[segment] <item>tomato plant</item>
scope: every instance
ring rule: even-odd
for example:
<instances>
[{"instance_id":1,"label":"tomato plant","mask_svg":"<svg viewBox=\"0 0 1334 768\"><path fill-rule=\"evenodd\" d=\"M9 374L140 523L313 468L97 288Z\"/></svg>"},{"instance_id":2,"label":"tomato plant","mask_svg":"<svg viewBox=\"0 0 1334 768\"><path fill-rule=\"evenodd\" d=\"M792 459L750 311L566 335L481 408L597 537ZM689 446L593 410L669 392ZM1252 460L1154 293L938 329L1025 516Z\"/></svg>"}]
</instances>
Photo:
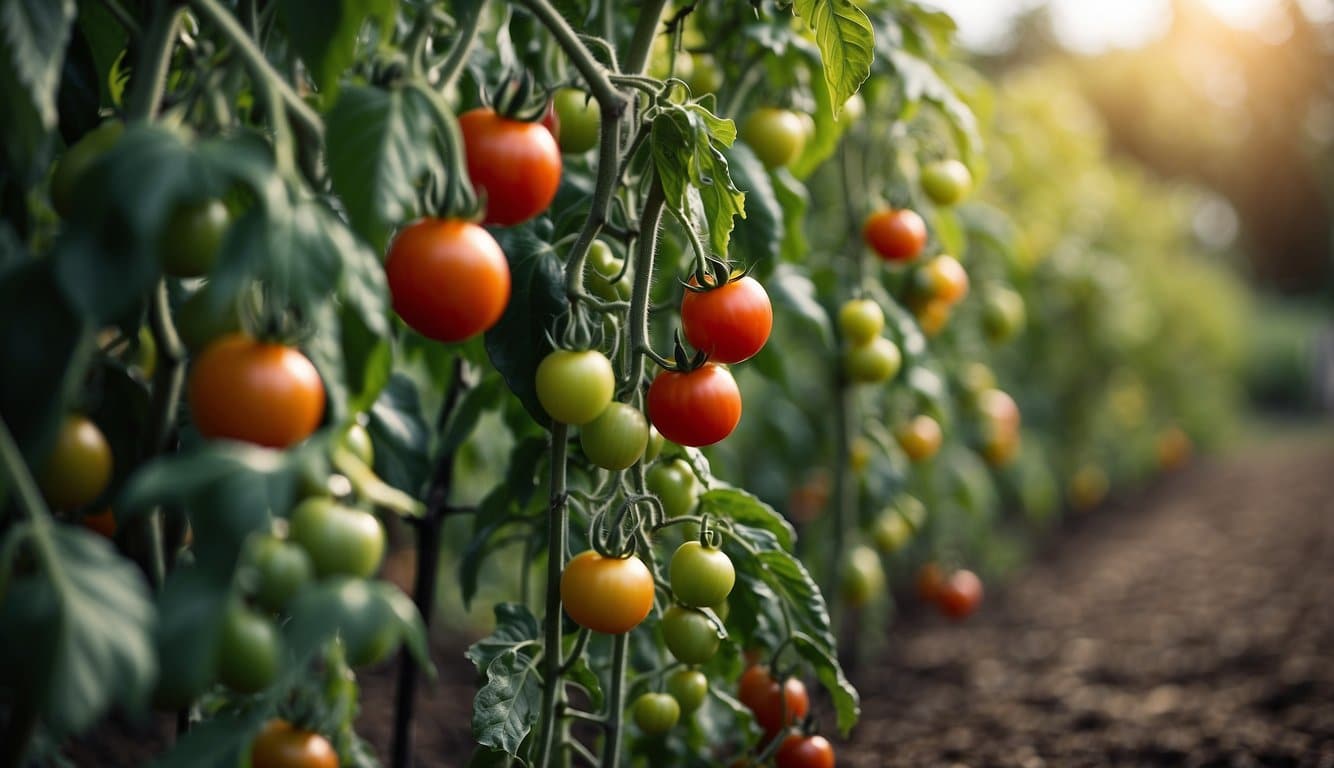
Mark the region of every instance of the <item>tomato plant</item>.
<instances>
[{"instance_id":1,"label":"tomato plant","mask_svg":"<svg viewBox=\"0 0 1334 768\"><path fill-rule=\"evenodd\" d=\"M409 225L398 233L389 249L385 264L394 310L410 327L428 338L446 342L463 341L492 327L504 311L510 298L511 276L505 256L493 237L484 229L470 222L456 219L423 219Z\"/></svg>"},{"instance_id":2,"label":"tomato plant","mask_svg":"<svg viewBox=\"0 0 1334 768\"><path fill-rule=\"evenodd\" d=\"M647 395L648 414L653 424L667 440L686 446L704 446L714 444L726 438L739 423L741 415L741 394L735 380L727 369L711 362L696 369L687 371L664 370L654 378Z\"/></svg>"},{"instance_id":3,"label":"tomato plant","mask_svg":"<svg viewBox=\"0 0 1334 768\"><path fill-rule=\"evenodd\" d=\"M562 165L559 146L549 130L538 123L520 120L502 115L489 108L480 107L459 115L458 122L462 134L469 178L485 198L485 223L506 226L522 223L545 211L554 199L560 181Z\"/></svg>"}]
</instances>

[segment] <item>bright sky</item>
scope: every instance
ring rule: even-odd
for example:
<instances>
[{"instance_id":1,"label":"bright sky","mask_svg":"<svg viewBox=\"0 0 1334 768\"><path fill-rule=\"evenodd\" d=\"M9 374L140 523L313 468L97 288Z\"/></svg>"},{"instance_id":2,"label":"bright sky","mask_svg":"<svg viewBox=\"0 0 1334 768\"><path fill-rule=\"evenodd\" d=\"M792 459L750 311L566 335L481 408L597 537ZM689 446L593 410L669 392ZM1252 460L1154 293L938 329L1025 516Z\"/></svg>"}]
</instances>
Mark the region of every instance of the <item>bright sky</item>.
<instances>
[{"instance_id":1,"label":"bright sky","mask_svg":"<svg viewBox=\"0 0 1334 768\"><path fill-rule=\"evenodd\" d=\"M1051 7L1057 33L1066 44L1078 50L1091 52L1113 47L1135 46L1155 37L1165 29L1170 20L1170 0L1047 0ZM950 12L959 23L964 44L975 48L993 47L1004 35L1012 18L1019 13L1040 4L1043 0L924 0L928 4ZM1276 0L1197 0L1227 21L1240 26L1258 25L1276 4ZM1334 4L1328 0L1301 0L1301 5L1313 19L1332 20Z\"/></svg>"}]
</instances>

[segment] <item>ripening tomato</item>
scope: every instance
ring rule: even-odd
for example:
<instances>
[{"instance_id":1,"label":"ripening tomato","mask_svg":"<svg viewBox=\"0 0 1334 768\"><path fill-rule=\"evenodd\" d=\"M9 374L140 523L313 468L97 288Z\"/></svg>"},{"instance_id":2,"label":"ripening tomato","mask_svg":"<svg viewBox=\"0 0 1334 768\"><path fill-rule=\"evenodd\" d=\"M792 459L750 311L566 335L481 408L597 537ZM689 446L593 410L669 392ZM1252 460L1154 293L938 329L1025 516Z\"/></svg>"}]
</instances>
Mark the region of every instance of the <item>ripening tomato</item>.
<instances>
[{"instance_id":1,"label":"ripening tomato","mask_svg":"<svg viewBox=\"0 0 1334 768\"><path fill-rule=\"evenodd\" d=\"M927 231L925 223L917 213L911 210L885 208L871 213L865 220L863 231L864 240L883 260L891 262L903 262L913 260L924 249L927 239Z\"/></svg>"},{"instance_id":2,"label":"ripening tomato","mask_svg":"<svg viewBox=\"0 0 1334 768\"><path fill-rule=\"evenodd\" d=\"M853 299L844 303L840 309L838 319L840 330L845 340L852 346L861 346L869 343L880 335L885 323L883 310L875 301L868 299Z\"/></svg>"},{"instance_id":3,"label":"ripening tomato","mask_svg":"<svg viewBox=\"0 0 1334 768\"><path fill-rule=\"evenodd\" d=\"M835 757L833 747L825 737L818 735L809 736L794 734L787 737L780 746L775 756L775 768L835 768Z\"/></svg>"},{"instance_id":4,"label":"ripening tomato","mask_svg":"<svg viewBox=\"0 0 1334 768\"><path fill-rule=\"evenodd\" d=\"M929 415L919 414L898 428L895 432L897 442L911 461L916 462L924 461L934 456L940 448L943 436L939 423Z\"/></svg>"},{"instance_id":5,"label":"ripening tomato","mask_svg":"<svg viewBox=\"0 0 1334 768\"><path fill-rule=\"evenodd\" d=\"M106 489L112 477L113 461L111 449L104 435L94 422L82 415L72 414L66 416L59 429L52 449L36 478L43 495L52 507L66 509L81 507L97 499Z\"/></svg>"},{"instance_id":6,"label":"ripening tomato","mask_svg":"<svg viewBox=\"0 0 1334 768\"><path fill-rule=\"evenodd\" d=\"M686 461L678 458L656 462L646 473L646 489L660 499L665 515L669 519L690 514L694 509L704 489Z\"/></svg>"},{"instance_id":7,"label":"ripening tomato","mask_svg":"<svg viewBox=\"0 0 1334 768\"><path fill-rule=\"evenodd\" d=\"M938 335L948 322L952 313L952 305L944 301L935 299L913 304L912 308L917 319L919 327L928 338Z\"/></svg>"},{"instance_id":8,"label":"ripening tomato","mask_svg":"<svg viewBox=\"0 0 1334 768\"><path fill-rule=\"evenodd\" d=\"M681 714L681 708L677 700L669 694L663 693L650 692L642 694L633 704L633 717L636 724L645 734L655 735L664 733L676 725Z\"/></svg>"},{"instance_id":9,"label":"ripening tomato","mask_svg":"<svg viewBox=\"0 0 1334 768\"><path fill-rule=\"evenodd\" d=\"M680 445L698 447L714 444L727 437L739 423L742 407L741 394L734 378L725 368L713 363L707 363L700 368L685 372L664 370L654 378L647 395L647 408L650 420L666 439Z\"/></svg>"},{"instance_id":10,"label":"ripening tomato","mask_svg":"<svg viewBox=\"0 0 1334 768\"><path fill-rule=\"evenodd\" d=\"M1189 461L1193 447L1190 437L1180 427L1172 426L1160 432L1156 439L1155 446L1159 467L1166 472L1178 469Z\"/></svg>"},{"instance_id":11,"label":"ripening tomato","mask_svg":"<svg viewBox=\"0 0 1334 768\"><path fill-rule=\"evenodd\" d=\"M1021 434L1016 431L1010 434L996 433L984 436L981 451L984 458L988 464L994 467L1001 467L1011 462L1017 455L1021 442Z\"/></svg>"},{"instance_id":12,"label":"ripening tomato","mask_svg":"<svg viewBox=\"0 0 1334 768\"><path fill-rule=\"evenodd\" d=\"M1021 424L1021 414L1016 402L1009 394L999 389L991 388L977 394L977 409L985 420L984 432L1003 436L1007 436L1017 433Z\"/></svg>"},{"instance_id":13,"label":"ripening tomato","mask_svg":"<svg viewBox=\"0 0 1334 768\"><path fill-rule=\"evenodd\" d=\"M297 349L280 344L260 341L243 334L234 334L220 338L209 345L195 361L189 376L188 394L191 416L198 431L205 437L234 439L273 448L285 448L306 438L319 426L324 414L325 388L314 365Z\"/></svg>"},{"instance_id":14,"label":"ripening tomato","mask_svg":"<svg viewBox=\"0 0 1334 768\"><path fill-rule=\"evenodd\" d=\"M920 180L923 191L936 204L942 206L953 205L963 199L972 188L972 175L966 165L954 159L935 161L923 169Z\"/></svg>"},{"instance_id":15,"label":"ripening tomato","mask_svg":"<svg viewBox=\"0 0 1334 768\"><path fill-rule=\"evenodd\" d=\"M932 259L919 270L918 275L922 291L929 300L940 301L950 305L956 304L968 294L969 280L967 272L961 263L954 256L940 255Z\"/></svg>"},{"instance_id":16,"label":"ripening tomato","mask_svg":"<svg viewBox=\"0 0 1334 768\"><path fill-rule=\"evenodd\" d=\"M937 598L945 580L944 574L940 566L934 562L927 562L920 566L917 573L915 584L919 599L923 602L934 603Z\"/></svg>"},{"instance_id":17,"label":"ripening tomato","mask_svg":"<svg viewBox=\"0 0 1334 768\"><path fill-rule=\"evenodd\" d=\"M713 657L718 650L721 642L717 630L711 620L701 611L674 604L664 611L661 621L661 625L665 642L673 657L685 664L703 664Z\"/></svg>"},{"instance_id":18,"label":"ripening tomato","mask_svg":"<svg viewBox=\"0 0 1334 768\"><path fill-rule=\"evenodd\" d=\"M751 113L741 126L740 137L754 152L766 168L771 169L788 165L800 155L807 137L807 129L801 117L796 113L788 110L775 108L760 108Z\"/></svg>"},{"instance_id":19,"label":"ripening tomato","mask_svg":"<svg viewBox=\"0 0 1334 768\"><path fill-rule=\"evenodd\" d=\"M709 690L708 679L703 673L695 669L681 668L668 675L665 681L665 691L677 701L682 715L688 715L696 711L703 703Z\"/></svg>"},{"instance_id":20,"label":"ripening tomato","mask_svg":"<svg viewBox=\"0 0 1334 768\"><path fill-rule=\"evenodd\" d=\"M479 195L485 197L486 215L483 223L505 226L518 224L537 216L549 207L559 187L562 165L559 145L549 130L540 124L517 120L500 115L489 107L477 107L458 117L469 176Z\"/></svg>"},{"instance_id":21,"label":"ripening tomato","mask_svg":"<svg viewBox=\"0 0 1334 768\"><path fill-rule=\"evenodd\" d=\"M562 153L580 154L588 151L598 144L600 128L601 115L599 103L583 91L571 88L564 88L557 91L554 97L553 104L560 131L555 133Z\"/></svg>"},{"instance_id":22,"label":"ripening tomato","mask_svg":"<svg viewBox=\"0 0 1334 768\"><path fill-rule=\"evenodd\" d=\"M407 325L428 338L445 342L463 341L491 328L505 311L511 294L511 275L505 255L496 241L485 229L465 220L426 218L408 225L395 236L386 259L385 268L394 310Z\"/></svg>"},{"instance_id":23,"label":"ripening tomato","mask_svg":"<svg viewBox=\"0 0 1334 768\"><path fill-rule=\"evenodd\" d=\"M683 543L674 553L669 566L669 579L674 596L685 605L695 607L710 607L722 603L730 593L735 583L735 571L732 562L721 549L703 545L697 539Z\"/></svg>"},{"instance_id":24,"label":"ripening tomato","mask_svg":"<svg viewBox=\"0 0 1334 768\"><path fill-rule=\"evenodd\" d=\"M876 337L868 344L850 347L844 351L844 369L849 379L855 383L878 383L888 381L899 372L902 362L902 356L898 346L888 339L883 337Z\"/></svg>"},{"instance_id":25,"label":"ripening tomato","mask_svg":"<svg viewBox=\"0 0 1334 768\"><path fill-rule=\"evenodd\" d=\"M585 425L595 420L611 403L615 387L615 374L608 357L595 350L575 350L555 349L542 360L536 371L536 392L540 403L554 421L575 425Z\"/></svg>"},{"instance_id":26,"label":"ripening tomato","mask_svg":"<svg viewBox=\"0 0 1334 768\"><path fill-rule=\"evenodd\" d=\"M747 275L730 281L723 285L704 289L688 288L682 301L681 316L685 336L691 345L708 354L711 360L718 363L738 363L750 358L763 347L771 332L773 321L773 312L769 297L758 281Z\"/></svg>"},{"instance_id":27,"label":"ripening tomato","mask_svg":"<svg viewBox=\"0 0 1334 768\"><path fill-rule=\"evenodd\" d=\"M913 537L914 530L910 523L896 510L891 508L882 512L872 525L870 535L877 549L887 555L896 553Z\"/></svg>"},{"instance_id":28,"label":"ripening tomato","mask_svg":"<svg viewBox=\"0 0 1334 768\"><path fill-rule=\"evenodd\" d=\"M1101 467L1094 464L1087 464L1080 467L1070 479L1068 493L1069 499L1074 508L1081 511L1090 509L1098 505L1107 495L1110 483L1109 479L1106 473Z\"/></svg>"},{"instance_id":29,"label":"ripening tomato","mask_svg":"<svg viewBox=\"0 0 1334 768\"><path fill-rule=\"evenodd\" d=\"M629 631L642 622L652 608L654 596L653 575L638 557L606 558L592 549L573 557L567 564L561 578L560 591L565 610L576 623L591 630L607 634L621 634Z\"/></svg>"},{"instance_id":30,"label":"ripening tomato","mask_svg":"<svg viewBox=\"0 0 1334 768\"><path fill-rule=\"evenodd\" d=\"M272 718L264 727L251 745L250 760L251 768L339 768L339 757L328 740L318 733L296 728L286 721Z\"/></svg>"},{"instance_id":31,"label":"ripening tomato","mask_svg":"<svg viewBox=\"0 0 1334 768\"><path fill-rule=\"evenodd\" d=\"M976 610L983 597L983 585L979 578L970 570L958 570L942 583L936 595L936 602L942 613L948 617L958 620L965 618Z\"/></svg>"},{"instance_id":32,"label":"ripening tomato","mask_svg":"<svg viewBox=\"0 0 1334 768\"><path fill-rule=\"evenodd\" d=\"M766 667L756 664L749 667L740 678L737 699L754 713L756 723L770 736L805 717L809 710L809 698L804 684L798 678L790 677L780 685L771 675Z\"/></svg>"},{"instance_id":33,"label":"ripening tomato","mask_svg":"<svg viewBox=\"0 0 1334 768\"><path fill-rule=\"evenodd\" d=\"M612 402L594 420L580 427L580 443L585 455L592 464L609 470L621 470L632 466L644 455L649 439L649 425L641 412L632 406L624 403Z\"/></svg>"},{"instance_id":34,"label":"ripening tomato","mask_svg":"<svg viewBox=\"0 0 1334 768\"><path fill-rule=\"evenodd\" d=\"M850 442L848 454L848 466L854 474L862 474L869 465L874 452L874 444L865 437L857 436Z\"/></svg>"},{"instance_id":35,"label":"ripening tomato","mask_svg":"<svg viewBox=\"0 0 1334 768\"><path fill-rule=\"evenodd\" d=\"M164 272L170 275L184 278L202 276L211 271L216 262L229 221L229 212L221 200L211 199L197 204L181 206L173 211L162 234L160 248Z\"/></svg>"}]
</instances>

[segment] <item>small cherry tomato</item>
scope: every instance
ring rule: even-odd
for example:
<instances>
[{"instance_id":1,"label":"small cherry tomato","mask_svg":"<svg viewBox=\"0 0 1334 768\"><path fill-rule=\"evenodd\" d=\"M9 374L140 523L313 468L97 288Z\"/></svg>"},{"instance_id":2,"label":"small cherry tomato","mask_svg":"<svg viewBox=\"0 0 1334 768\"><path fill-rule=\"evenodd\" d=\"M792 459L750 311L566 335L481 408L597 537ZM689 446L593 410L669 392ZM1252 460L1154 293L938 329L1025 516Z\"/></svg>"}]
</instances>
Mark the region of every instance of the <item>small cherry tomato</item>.
<instances>
[{"instance_id":1,"label":"small cherry tomato","mask_svg":"<svg viewBox=\"0 0 1334 768\"><path fill-rule=\"evenodd\" d=\"M864 240L883 260L891 262L903 262L913 260L924 249L927 239L927 231L925 223L916 212L904 209L898 210L886 208L874 212L866 218L863 229Z\"/></svg>"},{"instance_id":2,"label":"small cherry tomato","mask_svg":"<svg viewBox=\"0 0 1334 768\"><path fill-rule=\"evenodd\" d=\"M684 605L694 607L710 607L723 602L729 595L735 583L735 569L730 559L721 549L703 546L697 539L683 543L674 553L669 565L669 578L674 596Z\"/></svg>"},{"instance_id":3,"label":"small cherry tomato","mask_svg":"<svg viewBox=\"0 0 1334 768\"><path fill-rule=\"evenodd\" d=\"M661 622L664 639L669 650L676 659L686 664L703 664L713 657L719 648L721 641L713 624L705 614L697 610L674 604L664 611Z\"/></svg>"},{"instance_id":4,"label":"small cherry tomato","mask_svg":"<svg viewBox=\"0 0 1334 768\"><path fill-rule=\"evenodd\" d=\"M503 117L488 107L478 107L458 117L469 176L479 195L484 196L486 209L484 224L510 226L524 222L543 212L550 206L559 186L562 165L559 145L551 132L542 125Z\"/></svg>"},{"instance_id":5,"label":"small cherry tomato","mask_svg":"<svg viewBox=\"0 0 1334 768\"><path fill-rule=\"evenodd\" d=\"M465 220L426 218L408 225L396 235L388 251L385 267L394 310L408 326L424 336L442 342L464 341L491 328L505 312L511 293L511 275L505 255L496 241L485 229Z\"/></svg>"},{"instance_id":6,"label":"small cherry tomato","mask_svg":"<svg viewBox=\"0 0 1334 768\"><path fill-rule=\"evenodd\" d=\"M940 301L950 305L956 304L968 294L969 280L967 272L961 263L951 255L940 255L933 258L919 270L918 276L923 285L923 291L930 300Z\"/></svg>"},{"instance_id":7,"label":"small cherry tomato","mask_svg":"<svg viewBox=\"0 0 1334 768\"><path fill-rule=\"evenodd\" d=\"M972 186L972 175L966 165L954 158L931 163L923 169L920 180L923 191L936 205L947 206L956 204L968 194Z\"/></svg>"},{"instance_id":8,"label":"small cherry tomato","mask_svg":"<svg viewBox=\"0 0 1334 768\"><path fill-rule=\"evenodd\" d=\"M780 685L771 675L766 667L756 664L746 670L739 681L738 700L752 711L757 724L771 737L789 725L797 722L806 716L809 710L809 698L804 684L798 678L790 677Z\"/></svg>"},{"instance_id":9,"label":"small cherry tomato","mask_svg":"<svg viewBox=\"0 0 1334 768\"><path fill-rule=\"evenodd\" d=\"M255 693L269 686L277 676L281 655L281 640L277 629L270 620L236 602L228 610L224 619L218 649L218 679L226 686L240 693Z\"/></svg>"},{"instance_id":10,"label":"small cherry tomato","mask_svg":"<svg viewBox=\"0 0 1334 768\"><path fill-rule=\"evenodd\" d=\"M875 301L868 299L854 299L844 303L840 309L838 317L839 327L844 339L852 346L861 346L869 343L880 335L885 323L883 310Z\"/></svg>"},{"instance_id":11,"label":"small cherry tomato","mask_svg":"<svg viewBox=\"0 0 1334 768\"><path fill-rule=\"evenodd\" d=\"M319 425L324 415L325 387L314 365L299 350L281 344L262 342L241 334L233 334L219 339L210 344L195 361L189 376L188 395L191 416L198 431L205 437L235 439L273 448L285 448L307 438Z\"/></svg>"},{"instance_id":12,"label":"small cherry tomato","mask_svg":"<svg viewBox=\"0 0 1334 768\"><path fill-rule=\"evenodd\" d=\"M995 285L987 287L983 294L982 302L982 327L989 341L999 344L1009 340L1019 333L1026 323L1026 305L1021 295L1008 287Z\"/></svg>"},{"instance_id":13,"label":"small cherry tomato","mask_svg":"<svg viewBox=\"0 0 1334 768\"><path fill-rule=\"evenodd\" d=\"M668 694L649 692L637 698L633 706L633 716L636 724L645 734L656 735L664 733L675 726L681 716L681 707L675 698Z\"/></svg>"},{"instance_id":14,"label":"small cherry tomato","mask_svg":"<svg viewBox=\"0 0 1334 768\"><path fill-rule=\"evenodd\" d=\"M646 463L654 461L660 454L666 442L666 440L656 428L651 425L649 427L649 437L643 460Z\"/></svg>"},{"instance_id":15,"label":"small cherry tomato","mask_svg":"<svg viewBox=\"0 0 1334 768\"><path fill-rule=\"evenodd\" d=\"M708 679L700 670L683 668L675 671L668 675L665 682L665 688L668 694L677 701L682 715L688 715L698 710L705 700L709 689Z\"/></svg>"},{"instance_id":16,"label":"small cherry tomato","mask_svg":"<svg viewBox=\"0 0 1334 768\"><path fill-rule=\"evenodd\" d=\"M707 363L696 370L684 372L664 370L654 378L647 395L647 407L650 420L666 439L681 445L698 447L714 444L726 438L735 428L740 421L742 406L740 390L730 372L714 363Z\"/></svg>"},{"instance_id":17,"label":"small cherry tomato","mask_svg":"<svg viewBox=\"0 0 1334 768\"><path fill-rule=\"evenodd\" d=\"M557 349L547 355L538 366L536 374L536 389L539 402L554 421L575 425L585 425L596 419L611 403L615 387L615 374L608 358L596 350L577 351Z\"/></svg>"},{"instance_id":18,"label":"small cherry tomato","mask_svg":"<svg viewBox=\"0 0 1334 768\"><path fill-rule=\"evenodd\" d=\"M1159 467L1166 472L1181 468L1189 461L1193 448L1191 439L1180 427L1172 426L1160 432L1156 439L1155 446Z\"/></svg>"},{"instance_id":19,"label":"small cherry tomato","mask_svg":"<svg viewBox=\"0 0 1334 768\"><path fill-rule=\"evenodd\" d=\"M897 510L890 508L882 512L873 523L871 530L871 538L877 548L883 553L889 555L898 552L913 536L914 530L908 521Z\"/></svg>"},{"instance_id":20,"label":"small cherry tomato","mask_svg":"<svg viewBox=\"0 0 1334 768\"><path fill-rule=\"evenodd\" d=\"M256 602L267 610L275 612L282 610L299 591L313 579L314 567L310 557L302 547L270 535L266 535L253 540L249 546L248 555L257 576L254 590Z\"/></svg>"},{"instance_id":21,"label":"small cherry tomato","mask_svg":"<svg viewBox=\"0 0 1334 768\"><path fill-rule=\"evenodd\" d=\"M878 383L888 381L899 372L902 362L902 356L898 347L889 339L882 337L875 337L872 341L864 345L850 347L844 351L844 370L851 381L857 383Z\"/></svg>"},{"instance_id":22,"label":"small cherry tomato","mask_svg":"<svg viewBox=\"0 0 1334 768\"><path fill-rule=\"evenodd\" d=\"M911 305L917 319L919 327L928 338L933 338L942 331L950 319L952 312L952 307L949 303L939 300L929 300Z\"/></svg>"},{"instance_id":23,"label":"small cherry tomato","mask_svg":"<svg viewBox=\"0 0 1334 768\"><path fill-rule=\"evenodd\" d=\"M580 443L585 455L594 465L611 470L621 470L630 467L643 457L649 438L649 426L643 414L631 405L613 401L592 421L580 427Z\"/></svg>"},{"instance_id":24,"label":"small cherry tomato","mask_svg":"<svg viewBox=\"0 0 1334 768\"><path fill-rule=\"evenodd\" d=\"M940 448L943 436L939 423L929 416L921 413L894 431L897 442L911 461L916 462L924 461L934 456Z\"/></svg>"},{"instance_id":25,"label":"small cherry tomato","mask_svg":"<svg viewBox=\"0 0 1334 768\"><path fill-rule=\"evenodd\" d=\"M606 301L629 301L632 295L633 285L633 270L626 268L623 260L616 257L609 246L601 240L595 240L591 245L585 265L585 284L593 295Z\"/></svg>"},{"instance_id":26,"label":"small cherry tomato","mask_svg":"<svg viewBox=\"0 0 1334 768\"><path fill-rule=\"evenodd\" d=\"M761 108L751 113L741 126L740 137L752 149L763 164L770 169L789 165L801 153L807 137L806 127L800 116L792 111L775 108Z\"/></svg>"},{"instance_id":27,"label":"small cherry tomato","mask_svg":"<svg viewBox=\"0 0 1334 768\"><path fill-rule=\"evenodd\" d=\"M841 586L843 595L851 607L858 608L865 606L874 598L883 593L885 589L885 576L878 553L862 544L853 548L844 562Z\"/></svg>"},{"instance_id":28,"label":"small cherry tomato","mask_svg":"<svg viewBox=\"0 0 1334 768\"><path fill-rule=\"evenodd\" d=\"M629 631L642 622L652 608L654 596L653 577L647 566L637 557L606 558L591 549L574 557L567 563L561 578L560 591L565 610L576 623L593 631L608 634L621 634Z\"/></svg>"},{"instance_id":29,"label":"small cherry tomato","mask_svg":"<svg viewBox=\"0 0 1334 768\"><path fill-rule=\"evenodd\" d=\"M689 515L695 508L703 489L698 479L685 461L677 458L655 463L646 474L646 489L660 498L667 519Z\"/></svg>"},{"instance_id":30,"label":"small cherry tomato","mask_svg":"<svg viewBox=\"0 0 1334 768\"><path fill-rule=\"evenodd\" d=\"M560 131L556 134L561 152L573 154L583 154L598 144L601 118L599 103L584 92L574 88L563 88L556 92L553 103Z\"/></svg>"},{"instance_id":31,"label":"small cherry tomato","mask_svg":"<svg viewBox=\"0 0 1334 768\"><path fill-rule=\"evenodd\" d=\"M829 741L820 735L807 736L794 734L784 739L775 756L775 768L835 768L835 756L833 748Z\"/></svg>"},{"instance_id":32,"label":"small cherry tomato","mask_svg":"<svg viewBox=\"0 0 1334 768\"><path fill-rule=\"evenodd\" d=\"M384 554L386 539L384 529L374 515L366 511L341 505L329 498L317 496L304 500L291 512L289 540L303 548L309 556L316 575L322 578L335 575L344 575L359 578L369 578L378 569Z\"/></svg>"},{"instance_id":33,"label":"small cherry tomato","mask_svg":"<svg viewBox=\"0 0 1334 768\"><path fill-rule=\"evenodd\" d=\"M711 361L729 364L743 362L759 352L769 337L773 322L773 312L769 297L758 281L747 275L730 281L723 286L686 290L681 307L682 325L687 339L691 345L708 354Z\"/></svg>"},{"instance_id":34,"label":"small cherry tomato","mask_svg":"<svg viewBox=\"0 0 1334 768\"><path fill-rule=\"evenodd\" d=\"M221 200L211 199L197 204L182 206L173 211L162 234L160 249L164 271L169 275L185 278L202 276L211 271L217 260L221 245L229 223L229 212Z\"/></svg>"},{"instance_id":35,"label":"small cherry tomato","mask_svg":"<svg viewBox=\"0 0 1334 768\"><path fill-rule=\"evenodd\" d=\"M72 509L91 503L105 491L112 477L113 461L111 449L104 435L94 422L82 415L70 414L62 422L52 449L36 478L43 495L51 506L63 509Z\"/></svg>"},{"instance_id":36,"label":"small cherry tomato","mask_svg":"<svg viewBox=\"0 0 1334 768\"><path fill-rule=\"evenodd\" d=\"M251 768L339 768L339 757L328 740L318 733L295 728L289 723L280 719L273 719L268 722L252 744L250 754Z\"/></svg>"},{"instance_id":37,"label":"small cherry tomato","mask_svg":"<svg viewBox=\"0 0 1334 768\"><path fill-rule=\"evenodd\" d=\"M957 570L940 587L936 595L936 601L942 613L950 618L958 620L965 618L976 610L983 597L983 585L979 578L970 570Z\"/></svg>"}]
</instances>

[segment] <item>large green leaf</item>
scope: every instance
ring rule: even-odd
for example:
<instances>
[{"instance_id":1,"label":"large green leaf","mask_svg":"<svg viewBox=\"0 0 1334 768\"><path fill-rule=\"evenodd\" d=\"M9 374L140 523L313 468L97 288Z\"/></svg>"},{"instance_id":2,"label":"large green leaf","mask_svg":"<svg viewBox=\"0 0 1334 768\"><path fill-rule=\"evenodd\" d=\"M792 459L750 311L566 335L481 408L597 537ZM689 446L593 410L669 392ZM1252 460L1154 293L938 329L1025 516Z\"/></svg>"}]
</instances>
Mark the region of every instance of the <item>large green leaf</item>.
<instances>
[{"instance_id":1,"label":"large green leaf","mask_svg":"<svg viewBox=\"0 0 1334 768\"><path fill-rule=\"evenodd\" d=\"M445 171L435 144L436 126L433 108L428 101L432 96L415 87L378 88L370 86L350 86L343 89L334 107L326 117L326 155L333 187L344 203L353 228L379 251L384 252L391 230L414 216L419 187L425 177L443 178Z\"/></svg>"},{"instance_id":2,"label":"large green leaf","mask_svg":"<svg viewBox=\"0 0 1334 768\"><path fill-rule=\"evenodd\" d=\"M790 523L768 505L753 495L743 490L734 488L716 488L705 493L700 499L700 514L709 514L735 523L766 530L775 536L778 542L784 550L791 551L796 534Z\"/></svg>"},{"instance_id":3,"label":"large green leaf","mask_svg":"<svg viewBox=\"0 0 1334 768\"><path fill-rule=\"evenodd\" d=\"M0 36L4 40L5 66L11 67L18 84L26 91L29 102L34 108L46 131L54 128L58 118L56 99L65 50L76 13L75 0L0 0Z\"/></svg>"},{"instance_id":4,"label":"large green leaf","mask_svg":"<svg viewBox=\"0 0 1334 768\"><path fill-rule=\"evenodd\" d=\"M511 647L498 654L485 669L486 682L475 696L472 724L474 737L484 746L501 749L512 755L517 755L519 748L537 720L541 690L536 658L525 650Z\"/></svg>"},{"instance_id":5,"label":"large green leaf","mask_svg":"<svg viewBox=\"0 0 1334 768\"><path fill-rule=\"evenodd\" d=\"M114 702L131 709L142 706L157 671L151 636L157 619L142 575L130 562L120 557L105 539L81 528L60 525L43 532L54 550L45 570L10 583L0 604L0 644L7 650L0 669L22 696L34 704L45 727L60 735L80 731L101 717ZM29 534L25 528L11 529L10 536Z\"/></svg>"},{"instance_id":6,"label":"large green leaf","mask_svg":"<svg viewBox=\"0 0 1334 768\"><path fill-rule=\"evenodd\" d=\"M835 706L837 725L840 732L846 737L859 718L860 714L860 698L857 691L846 677L836 657L826 649L803 635L798 634L793 636L793 645L801 656L813 667L820 682L830 694Z\"/></svg>"},{"instance_id":7,"label":"large green leaf","mask_svg":"<svg viewBox=\"0 0 1334 768\"><path fill-rule=\"evenodd\" d=\"M336 93L339 78L355 58L359 33L366 20L371 18L379 22L382 33L392 31L397 9L397 0L278 0L279 12L291 43L306 64L316 85L325 92L327 98Z\"/></svg>"},{"instance_id":8,"label":"large green leaf","mask_svg":"<svg viewBox=\"0 0 1334 768\"><path fill-rule=\"evenodd\" d=\"M832 99L832 113L837 117L843 105L860 87L870 74L874 58L875 42L873 29L868 18L851 0L794 0L793 11L814 30L823 61L824 77Z\"/></svg>"},{"instance_id":9,"label":"large green leaf","mask_svg":"<svg viewBox=\"0 0 1334 768\"><path fill-rule=\"evenodd\" d=\"M722 149L732 146L736 136L735 126L730 120L719 118L700 103L667 106L653 119L651 134L652 155L668 206L685 215L694 217L695 209L691 199L697 195L702 208L703 221L694 223L707 226L710 248L715 255L726 256L735 215L746 216L745 195L734 184Z\"/></svg>"},{"instance_id":10,"label":"large green leaf","mask_svg":"<svg viewBox=\"0 0 1334 768\"><path fill-rule=\"evenodd\" d=\"M484 672L499 655L519 644L537 640L540 636L541 630L538 620L526 606L518 603L500 603L495 606L496 627L491 635L478 641L468 648L466 656L475 666L479 672Z\"/></svg>"},{"instance_id":11,"label":"large green leaf","mask_svg":"<svg viewBox=\"0 0 1334 768\"><path fill-rule=\"evenodd\" d=\"M769 174L748 146L737 142L725 153L733 181L745 195L745 217L736 226L732 234L731 248L743 264L759 266L755 274L767 274L782 253L786 231L784 212L776 196Z\"/></svg>"}]
</instances>

